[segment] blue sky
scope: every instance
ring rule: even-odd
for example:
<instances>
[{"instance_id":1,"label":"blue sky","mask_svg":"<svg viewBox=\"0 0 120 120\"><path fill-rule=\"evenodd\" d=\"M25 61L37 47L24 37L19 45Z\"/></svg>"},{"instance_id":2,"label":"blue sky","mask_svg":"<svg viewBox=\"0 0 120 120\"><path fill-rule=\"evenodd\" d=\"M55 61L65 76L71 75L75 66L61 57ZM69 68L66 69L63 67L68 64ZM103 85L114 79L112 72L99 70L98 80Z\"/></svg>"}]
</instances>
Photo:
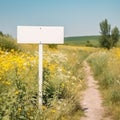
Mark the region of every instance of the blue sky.
<instances>
[{"instance_id":1,"label":"blue sky","mask_svg":"<svg viewBox=\"0 0 120 120\"><path fill-rule=\"evenodd\" d=\"M11 35L16 38L16 29L18 25L35 26L33 25L44 26L64 26L65 32L65 36L75 36L94 35L98 35L100 30L99 29L99 23L107 17L108 21L111 25L111 27L117 26L120 30L120 0L0 0L0 29L3 33L7 33Z\"/></svg>"}]
</instances>

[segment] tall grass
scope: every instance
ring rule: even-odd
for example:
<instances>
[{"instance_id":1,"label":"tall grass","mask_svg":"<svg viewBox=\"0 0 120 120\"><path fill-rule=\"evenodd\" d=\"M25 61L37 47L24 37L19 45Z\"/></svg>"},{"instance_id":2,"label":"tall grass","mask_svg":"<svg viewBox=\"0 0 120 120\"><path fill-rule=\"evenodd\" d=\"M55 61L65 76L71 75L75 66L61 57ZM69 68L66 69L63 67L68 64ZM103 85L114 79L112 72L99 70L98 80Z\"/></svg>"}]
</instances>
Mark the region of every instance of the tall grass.
<instances>
[{"instance_id":1,"label":"tall grass","mask_svg":"<svg viewBox=\"0 0 120 120\"><path fill-rule=\"evenodd\" d=\"M17 51L20 51L21 49L21 47L17 44L15 39L14 39L10 36L2 35L4 36L0 36L0 48L3 50L11 51L9 50L13 49Z\"/></svg>"},{"instance_id":2,"label":"tall grass","mask_svg":"<svg viewBox=\"0 0 120 120\"><path fill-rule=\"evenodd\" d=\"M91 65L94 72L94 74L100 85L100 89L102 90L104 101L104 105L106 105L108 107L109 115L112 115L114 120L119 120L120 118L120 86L120 67L119 69L120 63L120 50L119 48L115 48L109 51L107 50L100 50L99 52L92 54L91 58L88 60L90 64Z\"/></svg>"},{"instance_id":3,"label":"tall grass","mask_svg":"<svg viewBox=\"0 0 120 120\"><path fill-rule=\"evenodd\" d=\"M84 87L84 78L82 72L82 61L92 52L88 50L88 48L64 46L58 46L57 49L51 49L44 45L43 62L43 102L42 109L39 109L38 98L38 53L36 50L36 46L28 46L24 46L25 51L29 51L29 48L35 47L35 51L31 53L22 52L18 52L13 49L9 51L4 51L0 50L0 119L3 120L59 120L68 120L70 119L75 120L79 120L82 113L81 108L79 101L81 96L80 97L80 92Z\"/></svg>"}]
</instances>

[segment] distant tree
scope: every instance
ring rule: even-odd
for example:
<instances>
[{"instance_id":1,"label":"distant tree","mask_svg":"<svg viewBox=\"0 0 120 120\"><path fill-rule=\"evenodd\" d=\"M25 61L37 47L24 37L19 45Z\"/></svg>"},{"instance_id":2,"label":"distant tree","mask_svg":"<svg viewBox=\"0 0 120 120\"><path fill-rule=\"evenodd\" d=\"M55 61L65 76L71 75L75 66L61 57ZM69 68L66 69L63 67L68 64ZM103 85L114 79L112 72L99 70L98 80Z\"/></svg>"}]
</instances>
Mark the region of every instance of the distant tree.
<instances>
[{"instance_id":1,"label":"distant tree","mask_svg":"<svg viewBox=\"0 0 120 120\"><path fill-rule=\"evenodd\" d=\"M113 28L111 32L111 25L109 24L108 23L107 19L106 19L100 23L100 31L101 29L100 33L101 33L100 39L100 43L101 47L106 47L104 48L110 49L115 46L116 46L118 41L119 41L119 31L117 27Z\"/></svg>"},{"instance_id":2,"label":"distant tree","mask_svg":"<svg viewBox=\"0 0 120 120\"><path fill-rule=\"evenodd\" d=\"M4 35L0 30L0 36L3 36Z\"/></svg>"},{"instance_id":3,"label":"distant tree","mask_svg":"<svg viewBox=\"0 0 120 120\"><path fill-rule=\"evenodd\" d=\"M86 42L86 46L91 47L94 45L88 40Z\"/></svg>"},{"instance_id":4,"label":"distant tree","mask_svg":"<svg viewBox=\"0 0 120 120\"><path fill-rule=\"evenodd\" d=\"M119 31L117 27L115 27L112 29L111 36L111 37L113 41L113 46L116 46L118 41L119 41Z\"/></svg>"}]
</instances>

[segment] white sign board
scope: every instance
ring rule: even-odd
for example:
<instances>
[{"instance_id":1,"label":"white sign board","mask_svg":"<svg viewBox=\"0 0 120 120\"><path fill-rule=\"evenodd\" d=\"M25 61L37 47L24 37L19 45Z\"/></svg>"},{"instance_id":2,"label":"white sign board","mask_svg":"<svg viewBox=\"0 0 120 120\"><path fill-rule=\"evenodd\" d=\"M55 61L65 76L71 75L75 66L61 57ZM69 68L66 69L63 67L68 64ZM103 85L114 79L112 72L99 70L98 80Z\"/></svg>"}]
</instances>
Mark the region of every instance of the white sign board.
<instances>
[{"instance_id":1,"label":"white sign board","mask_svg":"<svg viewBox=\"0 0 120 120\"><path fill-rule=\"evenodd\" d=\"M42 86L43 76L42 61L42 53L43 51L42 44L63 44L64 42L64 27L55 27L39 26L17 26L17 42L20 43L28 43L39 44L39 104L42 105Z\"/></svg>"},{"instance_id":2,"label":"white sign board","mask_svg":"<svg viewBox=\"0 0 120 120\"><path fill-rule=\"evenodd\" d=\"M49 26L51 27L47 26L17 26L17 39L18 43L26 43L41 44L63 44L64 42L64 27L55 27Z\"/></svg>"}]
</instances>

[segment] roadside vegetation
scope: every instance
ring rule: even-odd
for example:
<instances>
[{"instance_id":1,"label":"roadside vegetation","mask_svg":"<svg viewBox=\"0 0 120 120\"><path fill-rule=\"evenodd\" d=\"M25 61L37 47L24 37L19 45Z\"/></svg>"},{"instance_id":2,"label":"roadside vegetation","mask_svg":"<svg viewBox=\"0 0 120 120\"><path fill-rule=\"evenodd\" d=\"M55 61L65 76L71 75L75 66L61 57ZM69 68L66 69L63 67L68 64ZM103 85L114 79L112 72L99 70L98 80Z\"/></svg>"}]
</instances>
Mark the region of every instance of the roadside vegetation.
<instances>
[{"instance_id":1,"label":"roadside vegetation","mask_svg":"<svg viewBox=\"0 0 120 120\"><path fill-rule=\"evenodd\" d=\"M1 50L5 50L10 51L12 49L17 50L18 51L22 49L20 47L13 38L9 35L3 34L1 31L0 34L0 48Z\"/></svg>"},{"instance_id":2,"label":"roadside vegetation","mask_svg":"<svg viewBox=\"0 0 120 120\"><path fill-rule=\"evenodd\" d=\"M100 86L100 90L102 91L103 101L104 106L106 106L107 110L107 116L112 116L112 119L115 120L119 120L120 118L120 86L120 67L119 69L120 61L120 48L114 48L109 51L104 49L100 49L99 52L92 54L88 61L90 64L94 73L95 79L99 81L98 82Z\"/></svg>"},{"instance_id":3,"label":"roadside vegetation","mask_svg":"<svg viewBox=\"0 0 120 120\"><path fill-rule=\"evenodd\" d=\"M2 48L2 45L0 48L0 119L3 120L67 120L72 118L72 120L79 120L83 112L79 102L81 98L80 92L85 88L84 79L84 74L82 71L82 63L89 54L95 50L87 47L73 47L60 45L52 49L48 45L44 46L43 61L43 104L40 109L38 102L38 53L36 45L21 45L21 49L19 49L19 46L16 42L17 50L13 46L7 47ZM5 42L7 44L9 37L3 35L1 38L1 42ZM16 41L10 40L12 43ZM31 53L31 47L33 51Z\"/></svg>"}]
</instances>

